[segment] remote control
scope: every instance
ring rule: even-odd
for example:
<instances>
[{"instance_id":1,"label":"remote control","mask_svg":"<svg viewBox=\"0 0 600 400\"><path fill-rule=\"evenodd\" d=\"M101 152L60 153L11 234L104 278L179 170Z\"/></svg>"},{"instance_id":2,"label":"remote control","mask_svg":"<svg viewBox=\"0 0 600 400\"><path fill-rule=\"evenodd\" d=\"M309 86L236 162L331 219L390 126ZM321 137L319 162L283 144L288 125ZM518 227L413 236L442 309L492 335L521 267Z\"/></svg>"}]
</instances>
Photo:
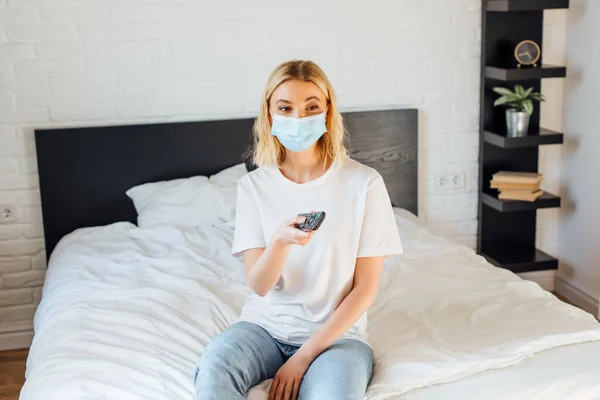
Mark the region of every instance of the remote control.
<instances>
[{"instance_id":1,"label":"remote control","mask_svg":"<svg viewBox=\"0 0 600 400\"><path fill-rule=\"evenodd\" d=\"M302 214L298 215L306 218L305 223L297 224L297 228L301 230L308 231L310 230L315 231L320 227L324 219L325 219L326 213L322 211L318 212L314 212Z\"/></svg>"}]
</instances>

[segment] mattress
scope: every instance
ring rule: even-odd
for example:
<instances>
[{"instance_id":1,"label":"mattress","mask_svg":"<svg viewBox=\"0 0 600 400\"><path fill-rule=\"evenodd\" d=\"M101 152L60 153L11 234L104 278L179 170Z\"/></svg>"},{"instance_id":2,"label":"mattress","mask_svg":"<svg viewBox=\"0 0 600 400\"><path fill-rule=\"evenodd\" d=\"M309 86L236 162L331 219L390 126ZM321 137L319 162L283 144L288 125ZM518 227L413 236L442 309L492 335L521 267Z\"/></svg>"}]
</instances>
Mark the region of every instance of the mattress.
<instances>
[{"instance_id":1,"label":"mattress","mask_svg":"<svg viewBox=\"0 0 600 400\"><path fill-rule=\"evenodd\" d=\"M103 227L80 229L61 240L50 260L41 303L34 319L35 334L27 362L26 380L20 399L180 399L193 397L193 378L196 363L209 341L235 321L250 290L245 283L242 263L229 254L233 232L232 223L194 229L163 226L142 229L125 222ZM369 341L375 352L375 370L365 399L565 399L600 399L600 326L592 316L555 298L532 282L525 281L510 272L493 267L467 247L435 236L404 212L397 211L396 217L406 254L387 259L377 299L369 311ZM266 399L269 380L252 389L249 399Z\"/></svg>"}]
</instances>

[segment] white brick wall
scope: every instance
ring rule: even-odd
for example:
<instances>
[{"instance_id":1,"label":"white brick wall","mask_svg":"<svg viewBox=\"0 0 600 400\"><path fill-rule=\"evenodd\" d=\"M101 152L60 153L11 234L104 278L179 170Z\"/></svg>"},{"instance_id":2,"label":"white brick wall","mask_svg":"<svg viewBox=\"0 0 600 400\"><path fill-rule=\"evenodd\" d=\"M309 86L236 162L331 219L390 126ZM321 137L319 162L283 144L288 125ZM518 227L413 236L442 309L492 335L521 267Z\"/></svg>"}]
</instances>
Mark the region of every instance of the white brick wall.
<instances>
[{"instance_id":1,"label":"white brick wall","mask_svg":"<svg viewBox=\"0 0 600 400\"><path fill-rule=\"evenodd\" d=\"M321 65L335 85L343 111L411 107L420 108L420 214L439 232L474 246L476 233L477 163L479 102L480 0L453 0L305 1L300 4L265 0L173 0L0 0L0 204L16 204L18 222L0 228L0 332L12 341L15 331L31 329L32 310L39 301L44 269L44 259L33 131L35 127L102 125L121 123L216 119L256 115L263 86L270 71L279 63L292 58L310 58ZM434 176L447 170L467 173L467 190L449 195L434 192Z\"/></svg>"}]
</instances>

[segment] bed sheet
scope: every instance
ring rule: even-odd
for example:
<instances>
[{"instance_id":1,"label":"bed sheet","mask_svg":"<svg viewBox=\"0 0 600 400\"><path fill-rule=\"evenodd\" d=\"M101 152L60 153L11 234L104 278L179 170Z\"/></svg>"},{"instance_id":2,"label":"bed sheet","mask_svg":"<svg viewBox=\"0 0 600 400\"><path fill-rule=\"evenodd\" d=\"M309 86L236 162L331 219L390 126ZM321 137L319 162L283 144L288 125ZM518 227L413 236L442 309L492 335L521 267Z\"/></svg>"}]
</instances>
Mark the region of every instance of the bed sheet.
<instances>
[{"instance_id":1,"label":"bed sheet","mask_svg":"<svg viewBox=\"0 0 600 400\"><path fill-rule=\"evenodd\" d=\"M195 365L208 341L235 321L250 290L245 283L242 264L230 255L233 224L195 229L164 226L142 229L126 222L103 227L81 229L63 239L52 255L43 292L43 299L34 319L35 337L28 357L26 379L20 399L180 399L192 397ZM440 398L539 399L566 398L547 395L568 391L572 399L600 398L600 383L596 378L600 373L600 328L593 316L561 302L532 282L524 281L512 273L495 268L466 247L430 234L425 227L400 215L396 215L406 254L387 259L378 298L369 311L369 340L375 351L375 371L365 399L403 398L417 400ZM264 399L268 381L253 389L249 398ZM551 387L553 392L539 391Z\"/></svg>"}]
</instances>

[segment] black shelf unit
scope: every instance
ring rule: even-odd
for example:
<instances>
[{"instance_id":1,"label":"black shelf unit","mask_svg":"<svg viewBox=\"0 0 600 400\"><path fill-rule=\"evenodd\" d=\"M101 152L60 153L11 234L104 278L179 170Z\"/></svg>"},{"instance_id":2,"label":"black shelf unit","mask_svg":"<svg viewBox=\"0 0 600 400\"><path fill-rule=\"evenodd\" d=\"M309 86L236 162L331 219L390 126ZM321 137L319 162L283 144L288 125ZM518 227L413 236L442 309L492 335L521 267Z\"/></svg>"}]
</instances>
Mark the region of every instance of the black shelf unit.
<instances>
[{"instance_id":1,"label":"black shelf unit","mask_svg":"<svg viewBox=\"0 0 600 400\"><path fill-rule=\"evenodd\" d=\"M549 78L562 78L566 77L566 67L550 65L540 65L539 67L533 68L520 68L516 67L510 68L506 68L491 66L485 66L485 77L491 79L502 81L522 81Z\"/></svg>"},{"instance_id":2,"label":"black shelf unit","mask_svg":"<svg viewBox=\"0 0 600 400\"><path fill-rule=\"evenodd\" d=\"M527 136L519 137L511 137L506 134L506 129L502 128L502 130L498 129L496 133L494 130L484 130L484 142L494 145L501 148L509 148L534 147L542 145L557 144L562 144L564 140L564 134L543 128L530 129L530 130Z\"/></svg>"},{"instance_id":3,"label":"black shelf unit","mask_svg":"<svg viewBox=\"0 0 600 400\"><path fill-rule=\"evenodd\" d=\"M485 193L481 193L481 199L482 203L501 212L512 212L527 211L546 208L556 208L561 206L561 198L545 191L536 201L532 202L512 200L504 200L498 198L497 194L484 192Z\"/></svg>"},{"instance_id":4,"label":"black shelf unit","mask_svg":"<svg viewBox=\"0 0 600 400\"><path fill-rule=\"evenodd\" d=\"M569 7L569 0L487 0L487 8L488 12L504 12L527 11L537 11L547 9L561 9Z\"/></svg>"},{"instance_id":5,"label":"black shelf unit","mask_svg":"<svg viewBox=\"0 0 600 400\"><path fill-rule=\"evenodd\" d=\"M547 270L553 270L558 268L558 260L532 246L524 244L507 242L507 243L492 248L487 252L481 253L489 262L498 267L505 268L517 273Z\"/></svg>"},{"instance_id":6,"label":"black shelf unit","mask_svg":"<svg viewBox=\"0 0 600 400\"><path fill-rule=\"evenodd\" d=\"M540 127L540 116L538 104L530 120L530 133L524 137L508 137L506 133L505 109L493 107L493 103L498 96L491 89L497 86L513 88L516 83L541 91L541 79L566 77L566 67L543 64L543 55L537 67L519 67L514 57L514 47L523 40L532 40L542 46L543 28L543 9L568 8L569 0L482 0L482 43L480 153L480 178L478 252L496 266L518 272L558 269L558 260L536 248L536 213L538 209L560 207L561 198L546 192L534 202L498 200L498 191L490 188L491 175L501 170L538 172L539 146L563 143L563 134Z\"/></svg>"}]
</instances>

